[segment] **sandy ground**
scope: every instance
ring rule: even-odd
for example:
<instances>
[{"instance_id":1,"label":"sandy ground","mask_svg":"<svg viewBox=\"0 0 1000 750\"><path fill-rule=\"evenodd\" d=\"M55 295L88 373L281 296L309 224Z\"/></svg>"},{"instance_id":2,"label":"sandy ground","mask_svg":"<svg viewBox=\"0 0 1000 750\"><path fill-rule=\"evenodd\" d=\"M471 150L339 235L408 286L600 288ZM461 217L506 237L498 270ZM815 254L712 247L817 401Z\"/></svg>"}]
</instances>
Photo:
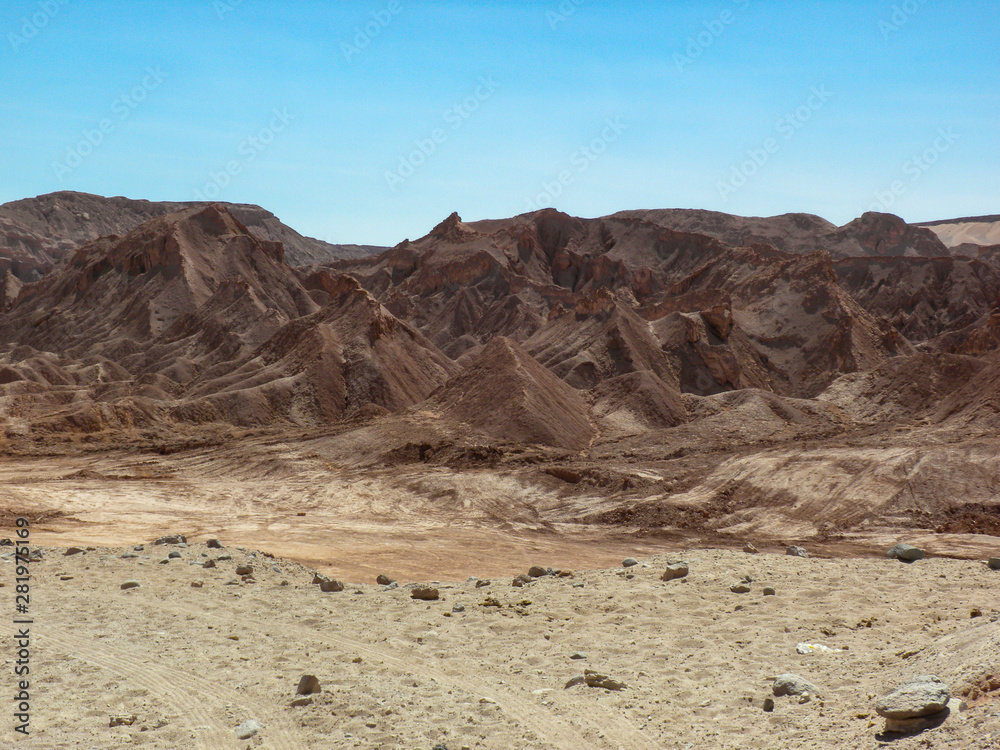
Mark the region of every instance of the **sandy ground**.
<instances>
[{"instance_id":1,"label":"sandy ground","mask_svg":"<svg viewBox=\"0 0 1000 750\"><path fill-rule=\"evenodd\" d=\"M574 571L572 578L547 577L517 589L506 576L478 589L471 580L441 581L438 602L413 601L405 578L391 591L366 580L327 594L312 584L313 570L254 551L146 545L134 558L122 559L132 548L100 548L70 556L52 547L32 567L32 737L17 747L56 748L424 748L703 748L980 748L1000 747L1000 704L988 697L952 714L942 726L911 738L881 735L882 721L872 711L873 700L906 677L932 669L955 687L984 659L997 666L997 573L980 562L931 558L909 565L886 559L821 559L700 549L643 558L638 567ZM770 714L761 709L775 675L794 671L819 686L822 693L805 704L783 696ZM587 668L601 671L628 685L622 691L563 685ZM316 674L323 689L308 706L291 707L300 676ZM660 581L664 565L677 556L689 562L692 571L686 580ZM5 608L11 607L13 567L8 553L0 567ZM264 725L254 738L238 741L233 730L248 718ZM799 642L826 644L840 652L799 656ZM748 574L753 580L750 593L733 594L728 586ZM254 582L243 582L234 571L239 564L252 564ZM564 561L545 552L534 562L562 569ZM133 724L109 728L113 716L136 716ZM1 673L11 675L13 664L7 648ZM142 585L123 592L119 584L131 578ZM226 555L210 570L195 564ZM5 744L12 735L9 716L2 731ZM762 596L763 586L774 586L776 596ZM160 563L175 548L182 557Z\"/></svg>"}]
</instances>

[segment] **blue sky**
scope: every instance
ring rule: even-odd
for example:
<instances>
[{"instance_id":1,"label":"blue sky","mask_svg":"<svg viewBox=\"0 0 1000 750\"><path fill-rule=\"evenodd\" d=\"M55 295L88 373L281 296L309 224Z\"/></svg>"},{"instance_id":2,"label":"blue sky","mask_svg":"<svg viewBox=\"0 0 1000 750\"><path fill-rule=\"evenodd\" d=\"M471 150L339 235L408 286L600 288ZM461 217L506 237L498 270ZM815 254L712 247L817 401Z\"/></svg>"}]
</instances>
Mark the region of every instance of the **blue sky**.
<instances>
[{"instance_id":1,"label":"blue sky","mask_svg":"<svg viewBox=\"0 0 1000 750\"><path fill-rule=\"evenodd\" d=\"M453 210L467 220L505 217L548 205L588 218L630 208L706 208L747 216L809 211L842 225L867 210L885 210L914 221L1000 212L1000 3L922 0L793 3L756 0L605 2L590 0L478 2L279 2L228 0L129 3L77 0L7 0L0 10L1 112L5 137L0 142L0 203L62 189L159 200L213 199L260 204L303 233L326 240L389 245L422 235Z\"/></svg>"}]
</instances>

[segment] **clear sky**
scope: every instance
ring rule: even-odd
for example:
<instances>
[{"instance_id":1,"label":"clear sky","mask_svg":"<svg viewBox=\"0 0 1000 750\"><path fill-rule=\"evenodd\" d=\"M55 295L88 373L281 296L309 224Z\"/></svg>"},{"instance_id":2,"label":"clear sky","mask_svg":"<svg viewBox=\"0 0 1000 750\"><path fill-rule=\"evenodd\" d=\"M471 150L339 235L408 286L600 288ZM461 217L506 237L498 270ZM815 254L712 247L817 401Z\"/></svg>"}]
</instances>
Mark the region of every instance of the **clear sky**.
<instances>
[{"instance_id":1,"label":"clear sky","mask_svg":"<svg viewBox=\"0 0 1000 750\"><path fill-rule=\"evenodd\" d=\"M462 2L204 0L128 3L93 0L6 0L0 9L0 133L0 203L63 189L159 200L213 199L260 204L303 233L333 242L391 245L423 234L454 210L467 220L506 217L546 205L589 218L628 208L705 208L750 216L809 211L842 225L869 209L884 210L918 221L1000 212L1000 3L929 0L795 2L754 0L615 2L572 0Z\"/></svg>"}]
</instances>

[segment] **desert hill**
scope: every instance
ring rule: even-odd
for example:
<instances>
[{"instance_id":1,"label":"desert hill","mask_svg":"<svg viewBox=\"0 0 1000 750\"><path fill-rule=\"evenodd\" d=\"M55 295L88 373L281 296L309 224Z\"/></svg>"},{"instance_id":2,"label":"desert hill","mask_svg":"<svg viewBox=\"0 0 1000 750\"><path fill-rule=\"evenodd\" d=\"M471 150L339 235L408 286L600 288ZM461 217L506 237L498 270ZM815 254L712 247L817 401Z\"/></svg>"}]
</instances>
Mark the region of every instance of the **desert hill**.
<instances>
[{"instance_id":1,"label":"desert hill","mask_svg":"<svg viewBox=\"0 0 1000 750\"><path fill-rule=\"evenodd\" d=\"M192 203L133 200L122 197L108 197L69 191L61 191L0 205L0 271L10 271L22 281L31 281L54 268L58 268L83 244L111 234L124 235L150 219L197 205ZM290 265L326 262L337 258L362 256L381 249L367 246L331 244L304 236L280 222L273 214L258 206L243 204L224 204L259 239L284 243Z\"/></svg>"}]
</instances>

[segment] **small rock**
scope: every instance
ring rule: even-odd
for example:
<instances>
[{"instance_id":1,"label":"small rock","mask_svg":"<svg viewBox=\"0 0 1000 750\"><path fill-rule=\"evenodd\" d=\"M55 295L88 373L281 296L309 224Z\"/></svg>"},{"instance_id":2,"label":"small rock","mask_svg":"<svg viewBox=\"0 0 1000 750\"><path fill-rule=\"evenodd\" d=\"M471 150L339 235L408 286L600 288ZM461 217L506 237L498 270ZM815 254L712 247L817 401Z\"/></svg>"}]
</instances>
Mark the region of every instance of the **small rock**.
<instances>
[{"instance_id":1,"label":"small rock","mask_svg":"<svg viewBox=\"0 0 1000 750\"><path fill-rule=\"evenodd\" d=\"M750 542L746 542L743 547L743 552L753 554L759 552L755 545Z\"/></svg>"},{"instance_id":2,"label":"small rock","mask_svg":"<svg viewBox=\"0 0 1000 750\"><path fill-rule=\"evenodd\" d=\"M804 548L795 545L787 546L786 553L787 556L794 556L804 558L808 558L809 556L808 552Z\"/></svg>"},{"instance_id":3,"label":"small rock","mask_svg":"<svg viewBox=\"0 0 1000 750\"><path fill-rule=\"evenodd\" d=\"M135 559L139 557L139 555L134 553L125 553L120 556L121 559Z\"/></svg>"},{"instance_id":4,"label":"small rock","mask_svg":"<svg viewBox=\"0 0 1000 750\"><path fill-rule=\"evenodd\" d=\"M636 566L640 563L634 558L631 557L623 559L622 566L627 568Z\"/></svg>"},{"instance_id":5,"label":"small rock","mask_svg":"<svg viewBox=\"0 0 1000 750\"><path fill-rule=\"evenodd\" d=\"M215 558L218 561L228 561L232 560L232 556L227 553L223 553L225 554L220 555Z\"/></svg>"},{"instance_id":6,"label":"small rock","mask_svg":"<svg viewBox=\"0 0 1000 750\"><path fill-rule=\"evenodd\" d=\"M300 679L296 691L297 695L308 695L321 692L321 687L318 678L314 675L305 674Z\"/></svg>"},{"instance_id":7,"label":"small rock","mask_svg":"<svg viewBox=\"0 0 1000 750\"><path fill-rule=\"evenodd\" d=\"M154 543L154 545L176 544L182 543L186 543L186 539L184 535L178 534L173 534L158 538Z\"/></svg>"},{"instance_id":8,"label":"small rock","mask_svg":"<svg viewBox=\"0 0 1000 750\"><path fill-rule=\"evenodd\" d=\"M60 576L60 581L64 581L73 580L75 576L67 575L64 575Z\"/></svg>"},{"instance_id":9,"label":"small rock","mask_svg":"<svg viewBox=\"0 0 1000 750\"><path fill-rule=\"evenodd\" d=\"M585 682L590 687L599 687L611 690L620 690L626 687L625 683L615 680L607 675L591 670L585 670L584 674Z\"/></svg>"},{"instance_id":10,"label":"small rock","mask_svg":"<svg viewBox=\"0 0 1000 750\"><path fill-rule=\"evenodd\" d=\"M577 675L572 678L564 685L564 689L568 689L580 685L586 685L586 677L583 675Z\"/></svg>"},{"instance_id":11,"label":"small rock","mask_svg":"<svg viewBox=\"0 0 1000 750\"><path fill-rule=\"evenodd\" d=\"M168 558L172 559L176 559L181 558L181 554L178 550L173 550L168 554Z\"/></svg>"},{"instance_id":12,"label":"small rock","mask_svg":"<svg viewBox=\"0 0 1000 750\"><path fill-rule=\"evenodd\" d=\"M763 596L772 596L776 595L776 590L772 587L768 586L763 588L762 593Z\"/></svg>"},{"instance_id":13,"label":"small rock","mask_svg":"<svg viewBox=\"0 0 1000 750\"><path fill-rule=\"evenodd\" d=\"M135 551L143 551L144 549L144 545L137 545L133 547L134 552Z\"/></svg>"},{"instance_id":14,"label":"small rock","mask_svg":"<svg viewBox=\"0 0 1000 750\"><path fill-rule=\"evenodd\" d=\"M686 577L689 573L689 565L685 562L676 562L667 565L665 571L661 577L661 580L668 581Z\"/></svg>"},{"instance_id":15,"label":"small rock","mask_svg":"<svg viewBox=\"0 0 1000 750\"><path fill-rule=\"evenodd\" d=\"M238 565L235 570L236 575L241 576L252 575L254 571L252 566L244 564L245 565Z\"/></svg>"},{"instance_id":16,"label":"small rock","mask_svg":"<svg viewBox=\"0 0 1000 750\"><path fill-rule=\"evenodd\" d=\"M912 545L901 543L895 545L887 551L887 557L891 559L898 559L904 562L913 562L924 558L925 554L922 550Z\"/></svg>"},{"instance_id":17,"label":"small rock","mask_svg":"<svg viewBox=\"0 0 1000 750\"><path fill-rule=\"evenodd\" d=\"M379 574L376 579L376 583L380 585L388 585L394 582L394 580L383 574Z\"/></svg>"},{"instance_id":18,"label":"small rock","mask_svg":"<svg viewBox=\"0 0 1000 750\"><path fill-rule=\"evenodd\" d=\"M951 696L949 687L933 675L922 675L903 683L890 693L877 701L874 707L877 713L887 719L908 719L927 716L944 710Z\"/></svg>"},{"instance_id":19,"label":"small rock","mask_svg":"<svg viewBox=\"0 0 1000 750\"><path fill-rule=\"evenodd\" d=\"M439 592L437 588L429 587L416 587L411 592L411 598L413 599L431 601L439 599Z\"/></svg>"},{"instance_id":20,"label":"small rock","mask_svg":"<svg viewBox=\"0 0 1000 750\"><path fill-rule=\"evenodd\" d=\"M343 582L335 579L330 579L328 580L321 581L319 585L322 592L339 592L344 590L345 586Z\"/></svg>"},{"instance_id":21,"label":"small rock","mask_svg":"<svg viewBox=\"0 0 1000 750\"><path fill-rule=\"evenodd\" d=\"M537 565L529 568L528 572L528 576L535 578L546 576L548 573L547 569Z\"/></svg>"},{"instance_id":22,"label":"small rock","mask_svg":"<svg viewBox=\"0 0 1000 750\"><path fill-rule=\"evenodd\" d=\"M766 712L772 712L775 707L775 703L773 698L768 697L762 700L762 709Z\"/></svg>"},{"instance_id":23,"label":"small rock","mask_svg":"<svg viewBox=\"0 0 1000 750\"><path fill-rule=\"evenodd\" d=\"M388 591L393 590L399 587L397 582L394 581L382 587L382 591Z\"/></svg>"},{"instance_id":24,"label":"small rock","mask_svg":"<svg viewBox=\"0 0 1000 750\"><path fill-rule=\"evenodd\" d=\"M801 696L807 694L820 694L819 688L810 682L799 676L791 673L785 673L777 677L773 682L772 689L774 696L778 697L787 695L792 696Z\"/></svg>"},{"instance_id":25,"label":"small rock","mask_svg":"<svg viewBox=\"0 0 1000 750\"><path fill-rule=\"evenodd\" d=\"M162 559L158 561L158 564L167 564L171 561L169 557Z\"/></svg>"},{"instance_id":26,"label":"small rock","mask_svg":"<svg viewBox=\"0 0 1000 750\"><path fill-rule=\"evenodd\" d=\"M465 611L465 606L461 604L455 604L452 609L452 612L457 613L461 613Z\"/></svg>"},{"instance_id":27,"label":"small rock","mask_svg":"<svg viewBox=\"0 0 1000 750\"><path fill-rule=\"evenodd\" d=\"M202 567L208 569L215 568L217 565L216 561L210 559L203 562Z\"/></svg>"},{"instance_id":28,"label":"small rock","mask_svg":"<svg viewBox=\"0 0 1000 750\"><path fill-rule=\"evenodd\" d=\"M491 585L491 580L487 579L477 579L475 583L475 587L478 588L486 587Z\"/></svg>"},{"instance_id":29,"label":"small rock","mask_svg":"<svg viewBox=\"0 0 1000 750\"><path fill-rule=\"evenodd\" d=\"M235 730L236 737L241 740L250 738L256 735L264 726L255 720L251 719L245 721L238 726Z\"/></svg>"},{"instance_id":30,"label":"small rock","mask_svg":"<svg viewBox=\"0 0 1000 750\"><path fill-rule=\"evenodd\" d=\"M110 717L109 722L109 727L128 726L132 726L137 719L137 715L132 714L126 715L115 715Z\"/></svg>"},{"instance_id":31,"label":"small rock","mask_svg":"<svg viewBox=\"0 0 1000 750\"><path fill-rule=\"evenodd\" d=\"M224 548L220 540L214 538L206 541L206 547L215 549L219 549Z\"/></svg>"},{"instance_id":32,"label":"small rock","mask_svg":"<svg viewBox=\"0 0 1000 750\"><path fill-rule=\"evenodd\" d=\"M203 588L205 583L201 580L193 580L190 584L192 588Z\"/></svg>"},{"instance_id":33,"label":"small rock","mask_svg":"<svg viewBox=\"0 0 1000 750\"><path fill-rule=\"evenodd\" d=\"M521 574L512 580L512 587L523 587L527 583L531 583L534 579L527 575Z\"/></svg>"},{"instance_id":34,"label":"small rock","mask_svg":"<svg viewBox=\"0 0 1000 750\"><path fill-rule=\"evenodd\" d=\"M1000 557L993 557L988 559L988 567L993 570L1000 570Z\"/></svg>"},{"instance_id":35,"label":"small rock","mask_svg":"<svg viewBox=\"0 0 1000 750\"><path fill-rule=\"evenodd\" d=\"M120 590L126 590L138 587L141 585L139 581L135 580L127 580L120 585Z\"/></svg>"},{"instance_id":36,"label":"small rock","mask_svg":"<svg viewBox=\"0 0 1000 750\"><path fill-rule=\"evenodd\" d=\"M750 592L751 588L747 583L741 581L736 583L735 583L730 586L730 591L734 593L746 593Z\"/></svg>"},{"instance_id":37,"label":"small rock","mask_svg":"<svg viewBox=\"0 0 1000 750\"><path fill-rule=\"evenodd\" d=\"M570 655L569 659L578 660L583 660L587 659L587 655L583 652L577 651Z\"/></svg>"},{"instance_id":38,"label":"small rock","mask_svg":"<svg viewBox=\"0 0 1000 750\"><path fill-rule=\"evenodd\" d=\"M290 704L293 707L300 707L310 705L313 703L313 699L308 697L298 697L300 698L293 699Z\"/></svg>"},{"instance_id":39,"label":"small rock","mask_svg":"<svg viewBox=\"0 0 1000 750\"><path fill-rule=\"evenodd\" d=\"M68 556L83 553L86 551L84 548L74 546L66 549L63 556Z\"/></svg>"},{"instance_id":40,"label":"small rock","mask_svg":"<svg viewBox=\"0 0 1000 750\"><path fill-rule=\"evenodd\" d=\"M576 582L572 584L573 589L574 588L584 588L585 586L584 582Z\"/></svg>"},{"instance_id":41,"label":"small rock","mask_svg":"<svg viewBox=\"0 0 1000 750\"><path fill-rule=\"evenodd\" d=\"M950 710L944 710L924 716L904 719L885 718L885 733L911 734L939 726L950 714Z\"/></svg>"}]
</instances>

